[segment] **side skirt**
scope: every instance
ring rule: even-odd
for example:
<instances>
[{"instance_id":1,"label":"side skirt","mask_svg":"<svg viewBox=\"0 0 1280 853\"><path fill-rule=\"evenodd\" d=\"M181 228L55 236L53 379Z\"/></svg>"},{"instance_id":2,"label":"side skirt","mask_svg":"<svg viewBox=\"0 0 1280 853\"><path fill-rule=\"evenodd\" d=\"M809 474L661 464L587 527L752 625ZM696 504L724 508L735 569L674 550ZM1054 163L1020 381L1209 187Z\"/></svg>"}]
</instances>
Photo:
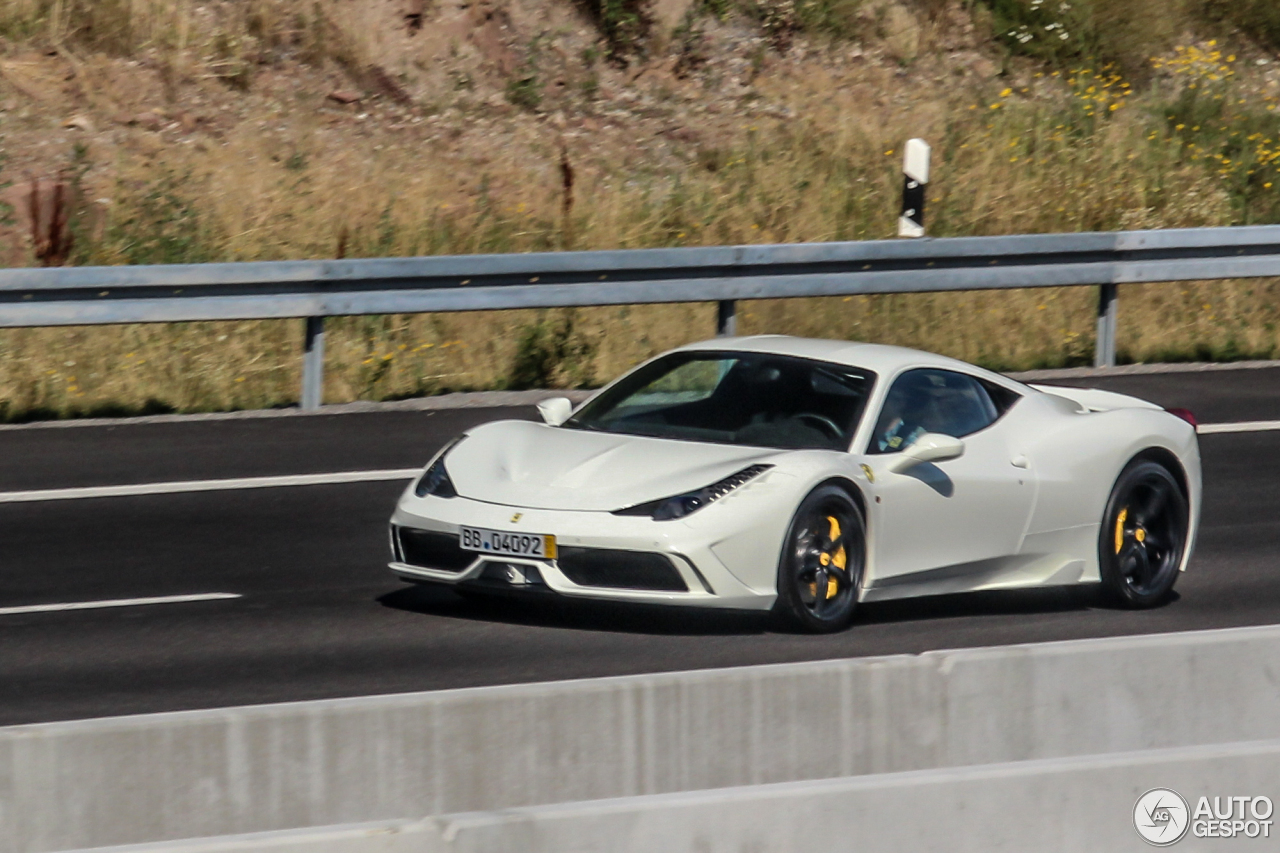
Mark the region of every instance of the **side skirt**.
<instances>
[{"instance_id":1,"label":"side skirt","mask_svg":"<svg viewBox=\"0 0 1280 853\"><path fill-rule=\"evenodd\" d=\"M1068 554L1053 553L1024 555L985 560L934 569L872 582L862 590L860 601L871 602L922 596L993 590L1076 585L1083 582L1096 582L1096 578L1085 578L1086 561Z\"/></svg>"}]
</instances>

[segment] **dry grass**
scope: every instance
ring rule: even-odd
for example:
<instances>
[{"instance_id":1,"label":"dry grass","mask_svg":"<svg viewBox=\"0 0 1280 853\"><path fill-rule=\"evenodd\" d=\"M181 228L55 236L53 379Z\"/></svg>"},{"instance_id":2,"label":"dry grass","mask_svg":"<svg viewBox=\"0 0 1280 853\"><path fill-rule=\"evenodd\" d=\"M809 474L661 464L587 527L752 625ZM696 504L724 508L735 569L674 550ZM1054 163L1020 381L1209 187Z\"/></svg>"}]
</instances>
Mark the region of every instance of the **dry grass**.
<instances>
[{"instance_id":1,"label":"dry grass","mask_svg":"<svg viewBox=\"0 0 1280 853\"><path fill-rule=\"evenodd\" d=\"M319 0L310 4L289 0L245 0L199 3L188 0L7 0L0 14L0 32L15 40L23 39L122 56L135 56L152 50L203 51L210 58L222 53L223 60L236 53L289 41L317 49L324 44L321 18L345 6L340 0Z\"/></svg>"},{"instance_id":2,"label":"dry grass","mask_svg":"<svg viewBox=\"0 0 1280 853\"><path fill-rule=\"evenodd\" d=\"M898 141L917 134L934 141L936 178L930 197L930 230L937 236L1216 225L1241 221L1243 189L1187 154L1186 139L1165 125L1159 109L1175 89L1131 95L1123 83L1041 72L1020 90L939 88L900 109L867 109L877 81L860 90L821 67L758 81L764 96L791 107L800 120L745 119L732 145L702 147L688 163L651 166L568 141L579 174L571 223L562 221L558 136L533 133L482 160L460 153L425 159L411 136L336 130L301 99L277 128L245 121L213 147L172 146L113 162L113 203L97 237L80 243L81 263L130 263L332 257L341 241L348 257L862 239L891 237L900 187ZM377 399L516 384L592 385L663 349L712 334L714 311L691 305L335 319L329 325L326 400ZM301 321L75 329L0 333L0 419L144 409L206 410L283 405L297 399ZM740 329L897 343L929 349L1003 369L1086 363L1092 355L1093 290L1075 289L756 302L740 305ZM1247 283L1130 286L1121 290L1120 351L1133 360L1270 355L1277 348L1275 285ZM6 30L39 29L72 38L74 15L116 13L92 33L98 50L216 44L187 3L137 0L102 3L11 0ZM245 39L314 38L285 0L242 5ZM1253 205L1255 222L1277 209Z\"/></svg>"}]
</instances>

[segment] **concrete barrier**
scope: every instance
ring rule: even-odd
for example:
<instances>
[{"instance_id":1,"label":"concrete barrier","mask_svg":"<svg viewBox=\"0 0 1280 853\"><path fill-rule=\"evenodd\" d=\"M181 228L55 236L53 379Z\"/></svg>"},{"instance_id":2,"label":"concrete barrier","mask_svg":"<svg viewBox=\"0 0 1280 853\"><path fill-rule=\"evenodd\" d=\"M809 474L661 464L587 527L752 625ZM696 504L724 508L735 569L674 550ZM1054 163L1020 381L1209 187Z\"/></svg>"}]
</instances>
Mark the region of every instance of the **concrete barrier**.
<instances>
[{"instance_id":1,"label":"concrete barrier","mask_svg":"<svg viewBox=\"0 0 1280 853\"><path fill-rule=\"evenodd\" d=\"M77 853L506 853L655 853L730 853L803 850L809 853L899 853L904 850L956 853L1079 853L1119 853L1141 849L1132 818L1136 799L1154 787L1169 787L1184 796L1193 811L1199 798L1261 795L1280 800L1280 740L1273 740L885 774L519 808L398 822L106 848ZM1275 850L1280 831L1273 814L1270 826L1251 828L1257 837L1235 839L1233 850ZM1190 852L1216 843L1189 833L1177 849Z\"/></svg>"},{"instance_id":2,"label":"concrete barrier","mask_svg":"<svg viewBox=\"0 0 1280 853\"><path fill-rule=\"evenodd\" d=\"M1280 738L1280 692L1273 664L1280 656L1280 626L870 658L335 700L0 728L0 853L26 853L369 821L706 789L1262 739Z\"/></svg>"},{"instance_id":3,"label":"concrete barrier","mask_svg":"<svg viewBox=\"0 0 1280 853\"><path fill-rule=\"evenodd\" d=\"M433 821L391 821L180 840L95 848L66 853L433 853L443 842L440 826Z\"/></svg>"},{"instance_id":4,"label":"concrete barrier","mask_svg":"<svg viewBox=\"0 0 1280 853\"><path fill-rule=\"evenodd\" d=\"M423 853L587 853L744 853L748 851L805 851L809 853L901 853L905 851L945 851L949 853L1130 853L1146 848L1133 824L1137 798L1154 787L1168 787L1185 797L1194 812L1199 797L1264 796L1280 801L1280 741L1175 749L888 774L535 807L435 819L436 837L423 840ZM1280 823L1251 828L1257 838L1209 839L1187 834L1177 847L1179 853L1204 849L1254 851L1280 849Z\"/></svg>"}]
</instances>

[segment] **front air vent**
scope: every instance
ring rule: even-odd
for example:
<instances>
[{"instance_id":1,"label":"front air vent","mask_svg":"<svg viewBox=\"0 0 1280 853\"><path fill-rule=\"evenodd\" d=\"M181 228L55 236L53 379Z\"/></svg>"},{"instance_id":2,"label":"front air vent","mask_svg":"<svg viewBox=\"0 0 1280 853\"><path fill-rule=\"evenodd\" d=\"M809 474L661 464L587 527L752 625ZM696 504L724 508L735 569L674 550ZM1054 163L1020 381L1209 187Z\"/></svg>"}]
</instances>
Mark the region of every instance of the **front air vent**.
<instances>
[{"instance_id":1,"label":"front air vent","mask_svg":"<svg viewBox=\"0 0 1280 853\"><path fill-rule=\"evenodd\" d=\"M460 572L469 566L477 557L476 553L464 550L460 547L457 535L404 527L400 527L396 530L399 546L399 553L403 562L413 566L451 572Z\"/></svg>"},{"instance_id":2,"label":"front air vent","mask_svg":"<svg viewBox=\"0 0 1280 853\"><path fill-rule=\"evenodd\" d=\"M580 586L657 591L688 592L688 587L680 573L667 557L658 553L560 546L556 563L561 572L571 581Z\"/></svg>"}]
</instances>

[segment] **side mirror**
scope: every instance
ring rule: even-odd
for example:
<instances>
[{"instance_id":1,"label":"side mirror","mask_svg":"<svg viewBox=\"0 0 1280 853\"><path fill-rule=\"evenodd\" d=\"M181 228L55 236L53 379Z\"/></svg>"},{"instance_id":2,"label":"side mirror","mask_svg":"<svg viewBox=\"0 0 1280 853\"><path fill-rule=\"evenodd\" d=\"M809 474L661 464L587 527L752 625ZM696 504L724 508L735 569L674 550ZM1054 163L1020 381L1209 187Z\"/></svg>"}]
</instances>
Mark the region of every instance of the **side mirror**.
<instances>
[{"instance_id":1,"label":"side mirror","mask_svg":"<svg viewBox=\"0 0 1280 853\"><path fill-rule=\"evenodd\" d=\"M943 461L958 458L964 454L964 443L959 439L947 435L935 433L926 433L918 438L913 444L901 452L899 456L890 463L888 467L891 472L901 474L921 463Z\"/></svg>"},{"instance_id":2,"label":"side mirror","mask_svg":"<svg viewBox=\"0 0 1280 853\"><path fill-rule=\"evenodd\" d=\"M536 407L547 425L556 426L562 425L571 416L573 405L571 399L564 397L554 397L539 402Z\"/></svg>"}]
</instances>

